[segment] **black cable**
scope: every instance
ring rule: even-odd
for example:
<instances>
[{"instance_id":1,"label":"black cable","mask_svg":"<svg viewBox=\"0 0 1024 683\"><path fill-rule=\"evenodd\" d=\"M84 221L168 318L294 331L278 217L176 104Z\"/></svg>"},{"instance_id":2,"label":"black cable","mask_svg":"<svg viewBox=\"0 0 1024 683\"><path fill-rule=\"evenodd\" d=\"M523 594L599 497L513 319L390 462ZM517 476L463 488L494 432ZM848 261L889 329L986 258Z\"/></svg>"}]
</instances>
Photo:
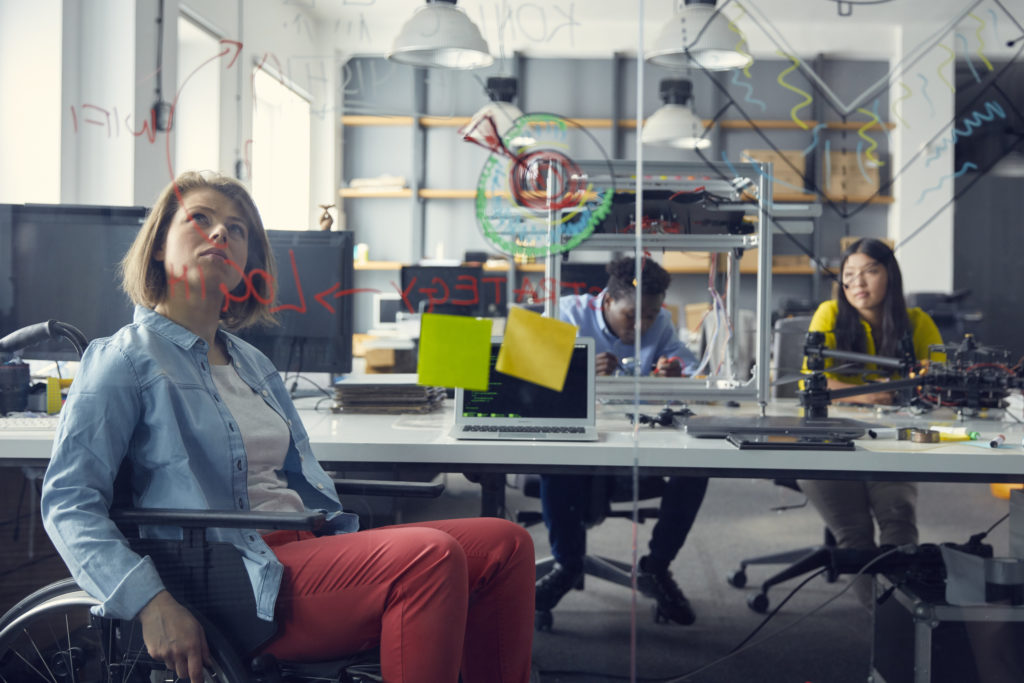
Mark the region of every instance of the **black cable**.
<instances>
[{"instance_id":1,"label":"black cable","mask_svg":"<svg viewBox=\"0 0 1024 683\"><path fill-rule=\"evenodd\" d=\"M292 394L295 390L295 387L300 379L305 381L314 386L319 391L324 394L328 398L334 398L333 394L327 389L300 373L297 373L293 381Z\"/></svg>"}]
</instances>

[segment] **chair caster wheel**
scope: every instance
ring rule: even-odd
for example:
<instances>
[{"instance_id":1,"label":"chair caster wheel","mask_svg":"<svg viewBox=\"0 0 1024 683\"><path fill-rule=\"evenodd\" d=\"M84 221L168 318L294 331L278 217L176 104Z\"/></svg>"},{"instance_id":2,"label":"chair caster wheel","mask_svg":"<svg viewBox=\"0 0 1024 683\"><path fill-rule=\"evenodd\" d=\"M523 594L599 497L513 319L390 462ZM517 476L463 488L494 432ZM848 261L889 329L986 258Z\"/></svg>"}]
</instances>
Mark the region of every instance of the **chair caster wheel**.
<instances>
[{"instance_id":1,"label":"chair caster wheel","mask_svg":"<svg viewBox=\"0 0 1024 683\"><path fill-rule=\"evenodd\" d=\"M652 610L653 621L657 624L662 624L671 623L669 617L665 615L657 604L653 604L651 612Z\"/></svg>"},{"instance_id":2,"label":"chair caster wheel","mask_svg":"<svg viewBox=\"0 0 1024 683\"><path fill-rule=\"evenodd\" d=\"M770 603L767 595L763 592L754 594L748 597L747 601L748 607L756 613L763 614L767 612Z\"/></svg>"},{"instance_id":3,"label":"chair caster wheel","mask_svg":"<svg viewBox=\"0 0 1024 683\"><path fill-rule=\"evenodd\" d=\"M547 610L535 611L535 618L534 622L535 630L541 632L546 631L550 632L552 630L553 618L551 611Z\"/></svg>"},{"instance_id":4,"label":"chair caster wheel","mask_svg":"<svg viewBox=\"0 0 1024 683\"><path fill-rule=\"evenodd\" d=\"M744 588L747 584L747 576L744 569L740 568L726 575L726 580L728 584L736 588Z\"/></svg>"}]
</instances>

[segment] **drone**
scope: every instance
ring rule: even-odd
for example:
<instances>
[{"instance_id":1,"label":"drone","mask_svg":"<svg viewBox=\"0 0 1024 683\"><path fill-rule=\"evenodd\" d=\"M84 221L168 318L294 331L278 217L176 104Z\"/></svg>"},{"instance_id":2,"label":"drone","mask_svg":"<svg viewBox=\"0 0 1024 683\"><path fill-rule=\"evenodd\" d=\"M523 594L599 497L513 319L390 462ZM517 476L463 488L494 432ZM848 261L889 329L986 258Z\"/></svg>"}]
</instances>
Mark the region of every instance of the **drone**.
<instances>
[{"instance_id":1,"label":"drone","mask_svg":"<svg viewBox=\"0 0 1024 683\"><path fill-rule=\"evenodd\" d=\"M974 416L987 409L1006 408L1006 398L1012 391L1024 389L1024 363L1011 364L1010 353L1006 350L979 345L970 333L958 343L929 346L929 359L945 358L922 363L915 358L909 337L903 341L901 357L895 358L829 349L824 346L824 333L808 332L804 348L809 374L806 378L804 389L798 394L808 417L827 417L827 407L832 400L878 391L880 386L874 383L843 389L829 389L824 372L826 358L858 363L872 363L879 367L897 371L906 378L884 383L884 390L895 392L896 403L921 411L948 406L963 416Z\"/></svg>"}]
</instances>

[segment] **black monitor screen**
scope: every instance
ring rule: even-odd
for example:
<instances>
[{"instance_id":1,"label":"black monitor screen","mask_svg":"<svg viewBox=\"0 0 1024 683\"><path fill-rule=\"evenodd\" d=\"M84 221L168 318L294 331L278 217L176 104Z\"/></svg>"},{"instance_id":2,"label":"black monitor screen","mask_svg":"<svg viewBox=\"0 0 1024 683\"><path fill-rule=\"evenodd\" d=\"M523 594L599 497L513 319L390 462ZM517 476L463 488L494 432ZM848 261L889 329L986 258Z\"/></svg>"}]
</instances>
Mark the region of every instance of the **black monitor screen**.
<instances>
[{"instance_id":1,"label":"black monitor screen","mask_svg":"<svg viewBox=\"0 0 1024 683\"><path fill-rule=\"evenodd\" d=\"M560 266L560 292L558 296L591 294L595 295L601 292L607 284L609 276L605 264L564 262ZM515 303L522 304L539 304L552 298L552 284L542 271L517 271L517 287L514 291Z\"/></svg>"},{"instance_id":2,"label":"black monitor screen","mask_svg":"<svg viewBox=\"0 0 1024 683\"><path fill-rule=\"evenodd\" d=\"M558 391L497 371L495 367L501 343L492 343L488 387L486 391L466 390L463 405L463 415L469 417L573 418L586 418L588 413L588 379L591 369L588 364L588 354L586 345L575 346L569 365L563 390Z\"/></svg>"},{"instance_id":3,"label":"black monitor screen","mask_svg":"<svg viewBox=\"0 0 1024 683\"><path fill-rule=\"evenodd\" d=\"M351 371L352 329L353 235L349 232L286 231L268 230L268 234L277 269L277 302L274 313L281 325L253 327L242 331L240 336L266 354L280 371L347 373Z\"/></svg>"},{"instance_id":4,"label":"black monitor screen","mask_svg":"<svg viewBox=\"0 0 1024 683\"><path fill-rule=\"evenodd\" d=\"M481 266L404 266L401 270L401 283L404 303L407 311L414 313L437 313L453 315L483 316L495 314L491 305L497 301L504 301L504 274L498 273L486 275ZM496 299L496 291L501 300Z\"/></svg>"},{"instance_id":5,"label":"black monitor screen","mask_svg":"<svg viewBox=\"0 0 1024 683\"><path fill-rule=\"evenodd\" d=\"M133 319L133 306L120 288L117 266L132 243L146 214L146 208L66 205L4 205L0 209L0 269L6 271L9 253L11 280L0 285L0 336L29 325L53 319L79 328L88 340L109 336ZM29 359L78 360L78 354L65 339L52 339L25 349L21 355Z\"/></svg>"}]
</instances>

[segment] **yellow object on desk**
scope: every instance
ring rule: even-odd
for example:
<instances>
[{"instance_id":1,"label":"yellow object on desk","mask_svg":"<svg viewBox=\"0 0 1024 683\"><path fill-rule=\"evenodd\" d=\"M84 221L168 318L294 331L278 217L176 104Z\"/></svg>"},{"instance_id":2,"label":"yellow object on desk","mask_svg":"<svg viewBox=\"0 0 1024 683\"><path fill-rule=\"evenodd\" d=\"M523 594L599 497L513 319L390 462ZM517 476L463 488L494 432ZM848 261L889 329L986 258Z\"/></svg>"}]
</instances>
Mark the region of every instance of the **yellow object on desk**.
<instances>
[{"instance_id":1,"label":"yellow object on desk","mask_svg":"<svg viewBox=\"0 0 1024 683\"><path fill-rule=\"evenodd\" d=\"M1011 491L1014 489L1019 489L1024 488L1024 484L998 483L991 483L990 488L993 496L1002 499L1009 499Z\"/></svg>"},{"instance_id":2,"label":"yellow object on desk","mask_svg":"<svg viewBox=\"0 0 1024 683\"><path fill-rule=\"evenodd\" d=\"M70 387L72 380L55 377L48 377L46 384L46 412L51 415L59 413L63 404L63 391Z\"/></svg>"}]
</instances>

